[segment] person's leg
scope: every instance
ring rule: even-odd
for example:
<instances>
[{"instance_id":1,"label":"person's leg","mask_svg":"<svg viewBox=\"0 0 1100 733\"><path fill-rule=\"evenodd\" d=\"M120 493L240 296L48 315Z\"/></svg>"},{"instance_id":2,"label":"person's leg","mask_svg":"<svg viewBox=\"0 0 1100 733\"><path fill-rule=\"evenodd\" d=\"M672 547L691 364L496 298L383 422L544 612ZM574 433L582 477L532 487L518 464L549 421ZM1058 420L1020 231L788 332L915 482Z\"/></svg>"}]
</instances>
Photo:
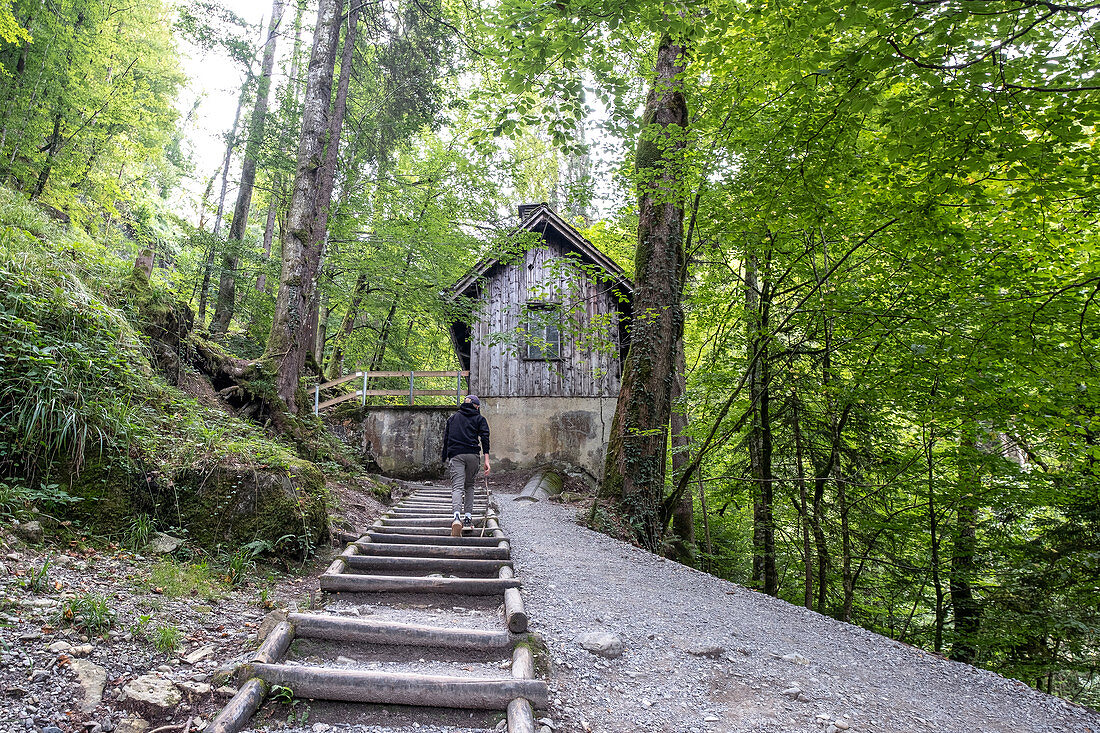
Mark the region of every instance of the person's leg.
<instances>
[{"instance_id":1,"label":"person's leg","mask_svg":"<svg viewBox=\"0 0 1100 733\"><path fill-rule=\"evenodd\" d=\"M451 487L452 495L452 510L455 519L460 519L460 515L463 505L463 496L465 484L466 466L462 456L456 456L449 459L447 463L447 477Z\"/></svg>"},{"instance_id":2,"label":"person's leg","mask_svg":"<svg viewBox=\"0 0 1100 733\"><path fill-rule=\"evenodd\" d=\"M479 464L479 456L471 454L462 456L465 460L464 491L464 516L472 516L474 503L475 485L475 480Z\"/></svg>"}]
</instances>

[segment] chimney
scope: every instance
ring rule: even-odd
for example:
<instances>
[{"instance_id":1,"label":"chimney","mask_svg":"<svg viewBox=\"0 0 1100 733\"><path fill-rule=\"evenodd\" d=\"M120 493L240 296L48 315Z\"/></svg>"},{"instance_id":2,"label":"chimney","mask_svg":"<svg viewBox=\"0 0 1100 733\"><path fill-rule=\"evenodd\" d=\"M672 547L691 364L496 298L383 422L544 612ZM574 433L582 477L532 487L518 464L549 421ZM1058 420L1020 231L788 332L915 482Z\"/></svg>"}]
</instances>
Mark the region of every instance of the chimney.
<instances>
[{"instance_id":1,"label":"chimney","mask_svg":"<svg viewBox=\"0 0 1100 733\"><path fill-rule=\"evenodd\" d=\"M539 208L545 204L537 203L529 203L527 204L520 204L518 207L519 218L521 222L525 221Z\"/></svg>"}]
</instances>

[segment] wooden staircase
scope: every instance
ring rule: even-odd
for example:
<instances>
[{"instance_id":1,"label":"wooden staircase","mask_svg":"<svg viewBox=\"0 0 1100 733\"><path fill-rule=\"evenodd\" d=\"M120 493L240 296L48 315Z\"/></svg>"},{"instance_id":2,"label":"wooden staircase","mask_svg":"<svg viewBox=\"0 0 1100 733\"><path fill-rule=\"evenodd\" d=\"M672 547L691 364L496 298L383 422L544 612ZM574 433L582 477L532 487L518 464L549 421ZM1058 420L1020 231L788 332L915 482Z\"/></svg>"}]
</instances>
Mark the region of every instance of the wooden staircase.
<instances>
[{"instance_id":1,"label":"wooden staircase","mask_svg":"<svg viewBox=\"0 0 1100 733\"><path fill-rule=\"evenodd\" d=\"M295 698L392 705L506 711L509 733L534 732L534 708L545 708L549 702L546 682L534 678L533 656L526 642L527 619L511 562L509 541L499 525L486 492L478 492L475 501L475 526L460 537L451 537L450 490L425 486L402 501L342 552L320 577L321 590L333 594L400 594L394 598L443 598L450 604L456 596L502 596L505 621L498 630L413 623L322 613L292 613L278 625L240 668L237 679L245 681L208 730L218 733L235 733L243 728L274 686L291 689ZM421 648L425 654L438 650L511 658L511 677L415 673L307 664L285 659L294 638L332 642Z\"/></svg>"}]
</instances>

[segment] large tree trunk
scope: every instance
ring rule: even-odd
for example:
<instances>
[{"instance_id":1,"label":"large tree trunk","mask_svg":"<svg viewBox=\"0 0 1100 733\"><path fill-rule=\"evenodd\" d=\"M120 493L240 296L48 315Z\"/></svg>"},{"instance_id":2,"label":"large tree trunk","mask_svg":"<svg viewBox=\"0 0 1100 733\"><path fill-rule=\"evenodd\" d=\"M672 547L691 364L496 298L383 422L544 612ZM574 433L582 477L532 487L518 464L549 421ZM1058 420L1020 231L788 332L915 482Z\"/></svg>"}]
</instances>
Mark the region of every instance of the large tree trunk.
<instances>
[{"instance_id":1,"label":"large tree trunk","mask_svg":"<svg viewBox=\"0 0 1100 733\"><path fill-rule=\"evenodd\" d=\"M334 71L341 17L341 0L320 0L313 47L308 68L296 171L286 230L283 234L281 274L272 327L262 364L273 372L275 395L292 415L297 413L296 395L302 370L312 349L314 332L310 323L310 311L314 301L314 290L328 219L336 155L342 125L343 109L339 102L335 110L330 111Z\"/></svg>"},{"instance_id":2,"label":"large tree trunk","mask_svg":"<svg viewBox=\"0 0 1100 733\"><path fill-rule=\"evenodd\" d=\"M277 33L282 20L285 0L273 0L268 37L265 44L256 98L249 127L249 134L245 149L241 178L226 247L223 254L223 264L214 314L210 326L211 333L217 335L226 333L234 313L235 303L235 278L242 244L247 226L256 174L257 160L263 138L268 106L269 93L275 58Z\"/></svg>"},{"instance_id":3,"label":"large tree trunk","mask_svg":"<svg viewBox=\"0 0 1100 733\"><path fill-rule=\"evenodd\" d=\"M636 157L639 180L639 219L635 269L634 317L630 327L630 342L607 453L603 494L617 496L641 543L652 551L658 549L661 529L660 504L664 492L671 393L677 345L682 336L684 319L682 307L683 211L679 190L688 116L683 90L684 48L666 35L659 44L653 83L648 95Z\"/></svg>"},{"instance_id":4,"label":"large tree trunk","mask_svg":"<svg viewBox=\"0 0 1100 733\"><path fill-rule=\"evenodd\" d=\"M335 181L335 171L339 150L340 131L345 114L348 91L357 33L357 27L359 7L355 7L349 12L340 60L340 75L337 86L332 117L331 139L336 142L326 150L325 167L332 172L323 182L327 189L322 193L326 207L326 215L330 207ZM322 375L323 352L318 356L316 347L320 331L324 330L324 325L320 320L321 296L318 277L322 274L320 267L315 272L315 277L307 322L307 329L314 348L310 353L312 360L312 368L318 375ZM328 239L324 236L320 244L320 259L324 259L324 252Z\"/></svg>"}]
</instances>

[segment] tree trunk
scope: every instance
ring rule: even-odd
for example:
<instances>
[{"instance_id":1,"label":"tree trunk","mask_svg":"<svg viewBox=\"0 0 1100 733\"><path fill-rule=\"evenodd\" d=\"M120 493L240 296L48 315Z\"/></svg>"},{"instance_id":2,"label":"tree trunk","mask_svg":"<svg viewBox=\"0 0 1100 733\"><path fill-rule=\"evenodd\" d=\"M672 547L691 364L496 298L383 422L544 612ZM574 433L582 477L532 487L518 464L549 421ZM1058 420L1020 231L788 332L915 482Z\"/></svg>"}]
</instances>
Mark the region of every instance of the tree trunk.
<instances>
[{"instance_id":1,"label":"tree trunk","mask_svg":"<svg viewBox=\"0 0 1100 733\"><path fill-rule=\"evenodd\" d=\"M339 35L341 0L320 0L314 42L308 69L297 161L297 169L282 246L282 267L272 326L262 364L273 373L275 395L292 415L298 412L296 395L302 370L313 343L313 331L309 324L311 306L314 302L314 287L327 226L336 152L342 127L343 107L330 111L334 70Z\"/></svg>"},{"instance_id":2,"label":"tree trunk","mask_svg":"<svg viewBox=\"0 0 1100 733\"><path fill-rule=\"evenodd\" d=\"M801 521L804 564L804 594L803 603L806 608L813 610L813 558L810 534L811 521L809 513L807 487L805 477L802 437L800 420L801 405L796 395L794 402L792 417L795 441L797 478L799 493L799 512Z\"/></svg>"},{"instance_id":3,"label":"tree trunk","mask_svg":"<svg viewBox=\"0 0 1100 733\"><path fill-rule=\"evenodd\" d=\"M767 344L770 325L770 285L767 273L759 279L758 254L751 251L746 254L745 274L746 322L748 331L749 391L752 407L752 419L747 440L754 497L753 564L753 581L757 588L770 595L778 595L778 578L775 559L773 445L771 425L770 356Z\"/></svg>"},{"instance_id":4,"label":"tree trunk","mask_svg":"<svg viewBox=\"0 0 1100 733\"><path fill-rule=\"evenodd\" d=\"M330 139L336 141L326 149L325 167L331 172L323 182L326 188L322 193L326 208L326 220L330 209L335 180L335 171L339 148L340 131L345 113L356 39L359 7L355 7L349 12L340 59L340 75L335 96ZM316 346L319 333L324 327L320 320L321 293L318 279L322 273L319 266L315 272L307 323L307 332L314 346L310 353L313 358L312 367L319 376L322 372L323 353L319 354ZM319 259L323 260L328 240L326 231L321 238Z\"/></svg>"},{"instance_id":5,"label":"tree trunk","mask_svg":"<svg viewBox=\"0 0 1100 733\"><path fill-rule=\"evenodd\" d=\"M61 148L63 138L60 132L62 117L61 113L57 112L54 117L53 128L46 147L46 160L30 196L31 201L37 199L44 191L52 170L55 157Z\"/></svg>"},{"instance_id":6,"label":"tree trunk","mask_svg":"<svg viewBox=\"0 0 1100 733\"><path fill-rule=\"evenodd\" d=\"M661 526L659 507L664 492L671 393L677 346L682 336L684 319L682 307L683 213L679 188L688 117L682 77L685 67L684 48L666 35L659 44L654 78L646 104L636 158L639 181L639 210L638 241L635 260L635 289L629 347L607 453L603 494L616 496L644 547L657 551Z\"/></svg>"},{"instance_id":7,"label":"tree trunk","mask_svg":"<svg viewBox=\"0 0 1100 733\"><path fill-rule=\"evenodd\" d=\"M265 44L256 98L249 127L249 134L245 150L241 178L226 247L223 254L223 264L214 314L210 326L211 333L215 335L225 334L233 317L235 306L235 277L248 220L256 174L257 158L262 144L267 113L269 93L275 58L277 33L284 9L284 0L273 0L268 37Z\"/></svg>"},{"instance_id":8,"label":"tree trunk","mask_svg":"<svg viewBox=\"0 0 1100 733\"><path fill-rule=\"evenodd\" d=\"M950 657L954 660L967 663L974 663L978 652L976 636L980 628L981 608L973 594L973 581L975 573L976 529L980 483L976 424L969 420L965 423L959 444L958 469L959 492L957 516L953 539L954 551L951 560L951 573L949 587L954 619L954 638Z\"/></svg>"},{"instance_id":9,"label":"tree trunk","mask_svg":"<svg viewBox=\"0 0 1100 733\"><path fill-rule=\"evenodd\" d=\"M938 653L942 651L943 645L943 634L946 621L945 592L940 574L940 541L935 491L933 452L936 440L934 430L932 430L926 443L927 488L931 555L930 559L932 580L935 593L934 634L934 651Z\"/></svg>"},{"instance_id":10,"label":"tree trunk","mask_svg":"<svg viewBox=\"0 0 1100 733\"><path fill-rule=\"evenodd\" d=\"M694 523L694 503L691 491L683 492L672 513L672 527L675 538L669 549L668 558L691 566L695 565L696 553ZM678 477L689 463L691 441L687 431L689 421L685 406L679 409L673 408L670 421L672 438L672 460L673 476ZM681 400L686 392L686 361L682 339L677 348L675 379L673 383L672 401L674 405Z\"/></svg>"},{"instance_id":11,"label":"tree trunk","mask_svg":"<svg viewBox=\"0 0 1100 733\"><path fill-rule=\"evenodd\" d=\"M850 622L854 596L854 584L851 561L850 507L847 501L846 484L841 480L836 480L838 512L841 518L842 568L842 579L843 601L840 617L841 621ZM839 461L834 467L839 479L840 468Z\"/></svg>"},{"instance_id":12,"label":"tree trunk","mask_svg":"<svg viewBox=\"0 0 1100 733\"><path fill-rule=\"evenodd\" d=\"M320 374L321 366L323 363L326 338L326 327L328 319L331 313L328 294L319 292L319 316L315 334L313 353L313 359Z\"/></svg>"},{"instance_id":13,"label":"tree trunk","mask_svg":"<svg viewBox=\"0 0 1100 733\"><path fill-rule=\"evenodd\" d=\"M267 284L266 279L266 267L270 260L275 229L277 209L277 203L274 190L273 190L267 213L263 239L263 249L264 253L263 264L256 280L255 289L258 292L264 292Z\"/></svg>"},{"instance_id":14,"label":"tree trunk","mask_svg":"<svg viewBox=\"0 0 1100 733\"><path fill-rule=\"evenodd\" d=\"M209 288L217 246L217 240L221 229L228 183L228 172L236 142L236 136L241 114L246 98L246 92L247 82L241 88L233 123L227 139L226 150L221 172L222 178L218 205L213 227L213 237L205 259L202 283L199 296L198 319L198 324L204 324L206 311Z\"/></svg>"},{"instance_id":15,"label":"tree trunk","mask_svg":"<svg viewBox=\"0 0 1100 733\"><path fill-rule=\"evenodd\" d=\"M366 272L360 272L353 288L352 295L337 331L334 335L332 353L329 360L326 378L330 380L336 379L341 376L343 367L344 351L348 339L354 330L354 326L363 298L366 293Z\"/></svg>"}]
</instances>

